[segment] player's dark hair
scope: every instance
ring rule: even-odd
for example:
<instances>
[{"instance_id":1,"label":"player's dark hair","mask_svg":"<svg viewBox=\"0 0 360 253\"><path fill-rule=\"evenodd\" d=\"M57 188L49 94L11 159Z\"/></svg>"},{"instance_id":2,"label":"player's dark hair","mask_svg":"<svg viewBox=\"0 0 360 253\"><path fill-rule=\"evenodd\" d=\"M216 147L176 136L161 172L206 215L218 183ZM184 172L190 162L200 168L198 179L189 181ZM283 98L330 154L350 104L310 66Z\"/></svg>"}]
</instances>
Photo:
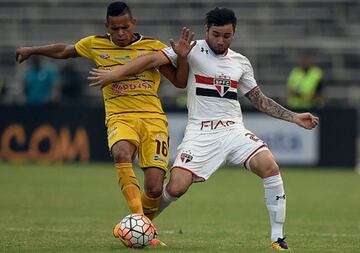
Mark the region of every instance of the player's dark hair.
<instances>
[{"instance_id":1,"label":"player's dark hair","mask_svg":"<svg viewBox=\"0 0 360 253\"><path fill-rule=\"evenodd\" d=\"M114 17L128 14L130 18L132 18L132 14L130 9L128 5L127 4L123 2L117 1L118 2L113 2L108 5L107 10L106 19L107 21L109 17Z\"/></svg>"},{"instance_id":2,"label":"player's dark hair","mask_svg":"<svg viewBox=\"0 0 360 253\"><path fill-rule=\"evenodd\" d=\"M216 7L216 8L210 11L206 14L205 23L207 25L208 29L212 26L221 26L229 24L233 24L234 31L237 23L237 19L234 12L230 9L222 7Z\"/></svg>"}]
</instances>

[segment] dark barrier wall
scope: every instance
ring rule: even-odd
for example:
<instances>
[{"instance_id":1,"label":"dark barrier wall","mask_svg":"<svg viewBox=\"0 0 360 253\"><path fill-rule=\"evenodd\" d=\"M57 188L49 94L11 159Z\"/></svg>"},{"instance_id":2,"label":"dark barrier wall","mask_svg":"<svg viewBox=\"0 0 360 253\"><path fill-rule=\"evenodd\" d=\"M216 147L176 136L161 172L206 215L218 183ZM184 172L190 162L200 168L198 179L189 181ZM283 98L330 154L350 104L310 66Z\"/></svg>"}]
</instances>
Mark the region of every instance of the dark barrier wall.
<instances>
[{"instance_id":1,"label":"dark barrier wall","mask_svg":"<svg viewBox=\"0 0 360 253\"><path fill-rule=\"evenodd\" d=\"M69 107L65 106L44 106L22 107L6 107L2 106L0 109L0 158L4 160L30 160L53 161L102 161L107 160L111 161L108 150L106 140L106 129L104 123L104 108L79 107L73 106Z\"/></svg>"},{"instance_id":2,"label":"dark barrier wall","mask_svg":"<svg viewBox=\"0 0 360 253\"><path fill-rule=\"evenodd\" d=\"M4 160L69 161L111 161L106 143L106 129L104 123L104 109L99 107L67 106L61 106L17 107L13 106L7 107L1 106L0 111L0 159ZM320 128L320 155L317 165L323 166L350 167L355 166L356 156L356 142L357 130L356 109L328 108L315 113L320 116L321 121ZM173 118L169 112L169 119ZM178 130L183 132L183 128Z\"/></svg>"},{"instance_id":3,"label":"dark barrier wall","mask_svg":"<svg viewBox=\"0 0 360 253\"><path fill-rule=\"evenodd\" d=\"M356 163L356 150L357 128L357 112L355 109L343 108L328 108L317 112L321 119L320 130L320 157L319 164L322 166L338 167L339 166L354 167Z\"/></svg>"}]
</instances>

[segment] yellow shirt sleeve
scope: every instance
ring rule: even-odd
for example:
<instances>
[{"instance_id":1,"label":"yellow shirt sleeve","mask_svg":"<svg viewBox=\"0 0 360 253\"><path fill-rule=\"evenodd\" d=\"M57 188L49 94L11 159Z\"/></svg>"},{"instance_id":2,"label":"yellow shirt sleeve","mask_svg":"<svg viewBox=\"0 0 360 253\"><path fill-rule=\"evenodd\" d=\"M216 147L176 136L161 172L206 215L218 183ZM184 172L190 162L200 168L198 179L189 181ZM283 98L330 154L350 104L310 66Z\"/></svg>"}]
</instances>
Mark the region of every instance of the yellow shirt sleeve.
<instances>
[{"instance_id":1,"label":"yellow shirt sleeve","mask_svg":"<svg viewBox=\"0 0 360 253\"><path fill-rule=\"evenodd\" d=\"M75 44L75 48L78 54L83 57L93 60L94 57L93 56L92 51L93 53L92 47L92 43L94 36L90 36L85 38L84 38L79 41Z\"/></svg>"},{"instance_id":2,"label":"yellow shirt sleeve","mask_svg":"<svg viewBox=\"0 0 360 253\"><path fill-rule=\"evenodd\" d=\"M160 41L157 41L156 45L156 49L159 51L163 49L168 47L168 46Z\"/></svg>"}]
</instances>

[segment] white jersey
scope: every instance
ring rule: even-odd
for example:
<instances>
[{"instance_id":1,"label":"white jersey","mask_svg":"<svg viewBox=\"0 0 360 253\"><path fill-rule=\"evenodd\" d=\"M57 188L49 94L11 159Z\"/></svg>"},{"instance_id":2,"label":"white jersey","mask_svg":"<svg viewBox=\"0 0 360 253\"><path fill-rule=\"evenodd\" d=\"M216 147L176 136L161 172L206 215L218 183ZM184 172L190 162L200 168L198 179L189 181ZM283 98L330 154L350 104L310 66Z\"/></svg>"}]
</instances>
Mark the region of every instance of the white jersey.
<instances>
[{"instance_id":1,"label":"white jersey","mask_svg":"<svg viewBox=\"0 0 360 253\"><path fill-rule=\"evenodd\" d=\"M211 130L219 130L224 129L231 125L238 124L243 125L241 108L238 99L238 90L244 95L257 86L252 67L248 59L244 56L230 49L223 55L216 55L210 48L205 40L197 40L195 46L188 55L189 70L187 86L188 130L200 130L204 131ZM174 66L176 66L177 60L177 56L171 47L162 50L171 61Z\"/></svg>"}]
</instances>

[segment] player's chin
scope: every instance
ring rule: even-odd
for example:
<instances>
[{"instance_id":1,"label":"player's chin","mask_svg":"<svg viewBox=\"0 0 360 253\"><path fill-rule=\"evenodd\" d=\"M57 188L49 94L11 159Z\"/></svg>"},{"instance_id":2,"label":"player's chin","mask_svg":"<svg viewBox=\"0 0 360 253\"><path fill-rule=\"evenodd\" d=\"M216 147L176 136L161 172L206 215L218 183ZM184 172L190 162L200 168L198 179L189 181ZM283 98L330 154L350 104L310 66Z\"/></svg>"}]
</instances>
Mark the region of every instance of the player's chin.
<instances>
[{"instance_id":1,"label":"player's chin","mask_svg":"<svg viewBox=\"0 0 360 253\"><path fill-rule=\"evenodd\" d=\"M222 48L216 48L212 50L216 53L214 54L224 54L226 51L226 49Z\"/></svg>"}]
</instances>

